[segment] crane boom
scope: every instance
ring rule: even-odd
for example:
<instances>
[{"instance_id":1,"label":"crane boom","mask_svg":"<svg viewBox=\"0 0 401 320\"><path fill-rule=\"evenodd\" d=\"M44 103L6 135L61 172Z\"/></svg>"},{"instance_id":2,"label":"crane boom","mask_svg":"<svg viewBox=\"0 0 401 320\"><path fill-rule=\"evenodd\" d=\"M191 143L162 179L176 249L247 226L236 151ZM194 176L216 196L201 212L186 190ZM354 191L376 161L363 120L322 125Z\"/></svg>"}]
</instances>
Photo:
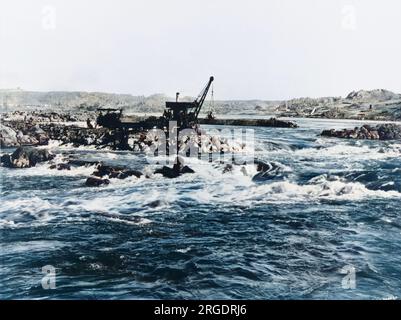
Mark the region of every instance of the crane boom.
<instances>
[{"instance_id":1,"label":"crane boom","mask_svg":"<svg viewBox=\"0 0 401 320\"><path fill-rule=\"evenodd\" d=\"M197 120L201 109L211 85L214 80L214 78L215 77L211 76L206 86L195 101L194 100L194 105L195 103L196 107L194 111L195 120Z\"/></svg>"}]
</instances>

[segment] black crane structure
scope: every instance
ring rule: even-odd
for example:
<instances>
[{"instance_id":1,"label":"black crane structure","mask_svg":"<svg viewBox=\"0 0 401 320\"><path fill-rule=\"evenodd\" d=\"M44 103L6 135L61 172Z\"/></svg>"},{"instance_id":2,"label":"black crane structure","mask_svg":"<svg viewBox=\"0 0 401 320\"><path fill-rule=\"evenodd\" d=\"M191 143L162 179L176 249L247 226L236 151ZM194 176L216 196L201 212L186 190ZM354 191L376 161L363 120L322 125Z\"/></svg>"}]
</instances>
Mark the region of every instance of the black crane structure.
<instances>
[{"instance_id":1,"label":"black crane structure","mask_svg":"<svg viewBox=\"0 0 401 320\"><path fill-rule=\"evenodd\" d=\"M195 101L191 102L178 102L178 92L176 102L166 102L166 109L163 116L165 117L167 121L176 121L179 129L194 128L198 123L198 117L203 104L206 98L211 85L214 80L214 76L211 76L208 82Z\"/></svg>"},{"instance_id":2,"label":"black crane structure","mask_svg":"<svg viewBox=\"0 0 401 320\"><path fill-rule=\"evenodd\" d=\"M214 78L212 75L204 88L193 102L178 102L179 93L177 93L175 102L166 102L166 107L162 116L160 117L150 117L144 120L132 122L126 121L122 121L122 109L99 109L99 114L96 121L99 126L110 129L114 134L112 135L120 147L128 148L128 139L130 133L158 128L158 129L167 130L170 121L175 121L177 124L177 130L179 131L185 129L196 129L198 125L198 117Z\"/></svg>"}]
</instances>

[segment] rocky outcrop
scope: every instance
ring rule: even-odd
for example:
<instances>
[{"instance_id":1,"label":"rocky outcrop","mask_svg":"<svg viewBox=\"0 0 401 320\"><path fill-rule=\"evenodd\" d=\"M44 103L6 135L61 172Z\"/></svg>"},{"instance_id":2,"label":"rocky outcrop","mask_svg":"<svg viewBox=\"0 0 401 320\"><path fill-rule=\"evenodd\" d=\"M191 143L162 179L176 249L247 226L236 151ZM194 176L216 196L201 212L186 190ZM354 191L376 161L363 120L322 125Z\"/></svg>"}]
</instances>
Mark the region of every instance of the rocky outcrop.
<instances>
[{"instance_id":1,"label":"rocky outcrop","mask_svg":"<svg viewBox=\"0 0 401 320\"><path fill-rule=\"evenodd\" d=\"M11 159L11 155L7 154L5 154L0 157L0 164L3 166L8 167L12 167Z\"/></svg>"},{"instance_id":2,"label":"rocky outcrop","mask_svg":"<svg viewBox=\"0 0 401 320\"><path fill-rule=\"evenodd\" d=\"M12 168L27 168L35 166L38 163L51 160L55 157L49 151L45 149L39 149L32 147L20 147L10 155L3 155L1 158L1 162L4 166Z\"/></svg>"},{"instance_id":3,"label":"rocky outcrop","mask_svg":"<svg viewBox=\"0 0 401 320\"><path fill-rule=\"evenodd\" d=\"M47 114L40 114L34 112L30 114L25 112L23 115L7 115L0 125L0 141L2 147L6 147L30 145L47 145L49 140L58 140L65 144L70 143L75 146L88 145L105 145L114 143L114 139L110 134L108 129L102 128L88 128L75 125L67 125L71 118L64 115L55 113ZM94 117L90 113L87 117ZM51 121L46 117L53 119ZM57 123L52 121L57 120Z\"/></svg>"},{"instance_id":4,"label":"rocky outcrop","mask_svg":"<svg viewBox=\"0 0 401 320\"><path fill-rule=\"evenodd\" d=\"M107 143L109 141L105 141L107 137L108 130L104 128L89 128L74 126L67 126L62 124L53 123L49 124L45 124L41 125L41 129L45 132L48 137L48 139L61 141L64 144L72 144L77 147L79 146L96 145L102 145Z\"/></svg>"},{"instance_id":5,"label":"rocky outcrop","mask_svg":"<svg viewBox=\"0 0 401 320\"><path fill-rule=\"evenodd\" d=\"M224 167L222 172L223 174L232 172L234 169L233 165L231 164L226 164L225 167Z\"/></svg>"},{"instance_id":6,"label":"rocky outcrop","mask_svg":"<svg viewBox=\"0 0 401 320\"><path fill-rule=\"evenodd\" d=\"M97 168L93 174L94 176L101 177L108 176L108 178L111 178L124 179L131 176L135 176L135 177L139 178L143 175L142 172L136 170L132 170L127 168L121 167L110 166L102 164L99 164Z\"/></svg>"},{"instance_id":7,"label":"rocky outcrop","mask_svg":"<svg viewBox=\"0 0 401 320\"><path fill-rule=\"evenodd\" d=\"M380 124L375 126L365 125L351 129L336 130L334 129L328 130L324 130L321 134L322 136L331 137L351 139L358 139L381 140L401 140L401 125L391 124Z\"/></svg>"},{"instance_id":8,"label":"rocky outcrop","mask_svg":"<svg viewBox=\"0 0 401 320\"><path fill-rule=\"evenodd\" d=\"M401 95L392 92L384 89L374 89L376 90L371 90L369 91L365 90L353 91L347 95L346 99L350 100L367 101L381 101L396 100L401 99Z\"/></svg>"},{"instance_id":9,"label":"rocky outcrop","mask_svg":"<svg viewBox=\"0 0 401 320\"><path fill-rule=\"evenodd\" d=\"M9 147L18 146L19 144L17 136L17 132L11 128L2 124L0 124L0 146L3 147Z\"/></svg>"},{"instance_id":10,"label":"rocky outcrop","mask_svg":"<svg viewBox=\"0 0 401 320\"><path fill-rule=\"evenodd\" d=\"M375 120L396 121L401 119L401 95L384 89L378 89L369 91L363 90L357 91L353 91L346 96L346 98L338 97L312 98L299 98L285 101L278 105L275 110L270 110L270 114L278 114L282 117L302 117L319 118L342 119Z\"/></svg>"},{"instance_id":11,"label":"rocky outcrop","mask_svg":"<svg viewBox=\"0 0 401 320\"><path fill-rule=\"evenodd\" d=\"M92 176L88 177L85 184L90 187L97 187L102 185L106 185L110 184L110 179L115 178L120 179L124 179L128 177L133 176L139 178L143 175L140 171L128 169L129 168L111 166L100 163L96 169L92 174Z\"/></svg>"},{"instance_id":12,"label":"rocky outcrop","mask_svg":"<svg viewBox=\"0 0 401 320\"><path fill-rule=\"evenodd\" d=\"M63 170L71 170L71 166L67 163L61 163L57 164L54 164L49 167L51 169L55 169L60 171Z\"/></svg>"},{"instance_id":13,"label":"rocky outcrop","mask_svg":"<svg viewBox=\"0 0 401 320\"><path fill-rule=\"evenodd\" d=\"M85 166L86 167L98 165L101 163L98 161L91 161L75 159L70 159L67 164L71 166L81 167Z\"/></svg>"},{"instance_id":14,"label":"rocky outcrop","mask_svg":"<svg viewBox=\"0 0 401 320\"><path fill-rule=\"evenodd\" d=\"M0 124L0 142L2 147L24 146L31 145L47 145L49 138L46 132L38 125L34 125L30 123L20 122L7 122L7 125L3 124Z\"/></svg>"},{"instance_id":15,"label":"rocky outcrop","mask_svg":"<svg viewBox=\"0 0 401 320\"><path fill-rule=\"evenodd\" d=\"M279 163L273 162L264 162L260 160L256 159L255 158L254 163L258 172L253 178L252 180L255 181L261 181L270 180L274 179L283 175L283 168Z\"/></svg>"},{"instance_id":16,"label":"rocky outcrop","mask_svg":"<svg viewBox=\"0 0 401 320\"><path fill-rule=\"evenodd\" d=\"M90 176L92 177L88 177L85 183L86 186L91 187L97 187L102 185L106 185L110 184L110 181L108 179L104 179L97 177L96 177Z\"/></svg>"},{"instance_id":17,"label":"rocky outcrop","mask_svg":"<svg viewBox=\"0 0 401 320\"><path fill-rule=\"evenodd\" d=\"M158 169L153 173L157 174L161 174L165 177L170 178L175 178L183 174L192 173L196 172L188 166L184 166L184 162L183 158L179 157L177 157L175 163L172 168L165 166L161 167L163 168Z\"/></svg>"}]
</instances>

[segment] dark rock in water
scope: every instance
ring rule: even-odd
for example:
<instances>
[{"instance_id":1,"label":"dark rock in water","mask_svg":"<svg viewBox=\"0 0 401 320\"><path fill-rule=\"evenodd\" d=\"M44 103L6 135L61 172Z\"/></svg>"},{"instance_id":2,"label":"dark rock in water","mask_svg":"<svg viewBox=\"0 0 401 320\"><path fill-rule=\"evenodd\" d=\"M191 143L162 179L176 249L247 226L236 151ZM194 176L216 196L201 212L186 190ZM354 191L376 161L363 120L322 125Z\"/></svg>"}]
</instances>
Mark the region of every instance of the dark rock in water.
<instances>
[{"instance_id":1,"label":"dark rock in water","mask_svg":"<svg viewBox=\"0 0 401 320\"><path fill-rule=\"evenodd\" d=\"M10 167L11 165L11 156L9 154L6 154L2 155L0 159L0 163L4 165L6 167Z\"/></svg>"},{"instance_id":2,"label":"dark rock in water","mask_svg":"<svg viewBox=\"0 0 401 320\"><path fill-rule=\"evenodd\" d=\"M188 166L184 166L181 170L181 174L190 173L195 173L195 171L189 167Z\"/></svg>"},{"instance_id":3,"label":"dark rock in water","mask_svg":"<svg viewBox=\"0 0 401 320\"><path fill-rule=\"evenodd\" d=\"M155 200L151 202L146 205L151 208L156 208L161 206L165 204L167 202L160 200Z\"/></svg>"},{"instance_id":4,"label":"dark rock in water","mask_svg":"<svg viewBox=\"0 0 401 320\"><path fill-rule=\"evenodd\" d=\"M123 167L115 167L102 164L99 164L97 168L93 175L99 177L108 176L109 178L113 178L124 179L131 176L135 176L138 178L142 176L143 174L139 171L135 170L131 170Z\"/></svg>"},{"instance_id":5,"label":"dark rock in water","mask_svg":"<svg viewBox=\"0 0 401 320\"><path fill-rule=\"evenodd\" d=\"M160 169L155 170L155 174L161 174L165 177L170 178L175 178L179 176L180 174L180 173L176 171L169 167L165 166L164 166Z\"/></svg>"},{"instance_id":6,"label":"dark rock in water","mask_svg":"<svg viewBox=\"0 0 401 320\"><path fill-rule=\"evenodd\" d=\"M251 179L254 181L270 180L279 177L281 177L283 172L283 168L278 164L274 162L270 162L268 163L255 159L254 162L257 167L257 169L258 173Z\"/></svg>"},{"instance_id":7,"label":"dark rock in water","mask_svg":"<svg viewBox=\"0 0 401 320\"><path fill-rule=\"evenodd\" d=\"M228 164L224 167L223 172L223 174L228 172L232 172L233 170L233 166L232 164Z\"/></svg>"},{"instance_id":8,"label":"dark rock in water","mask_svg":"<svg viewBox=\"0 0 401 320\"><path fill-rule=\"evenodd\" d=\"M93 166L98 165L101 163L98 161L93 161L79 160L73 159L68 161L68 164L72 166L77 166L79 167L84 166L88 167L89 166Z\"/></svg>"},{"instance_id":9,"label":"dark rock in water","mask_svg":"<svg viewBox=\"0 0 401 320\"><path fill-rule=\"evenodd\" d=\"M397 140L401 139L401 125L389 124L385 124L383 125L378 125L376 129L379 135L381 140Z\"/></svg>"},{"instance_id":10,"label":"dark rock in water","mask_svg":"<svg viewBox=\"0 0 401 320\"><path fill-rule=\"evenodd\" d=\"M92 177L88 177L85 184L90 187L95 187L103 185L107 185L111 182L107 179L102 179L98 177L94 177L90 176Z\"/></svg>"},{"instance_id":11,"label":"dark rock in water","mask_svg":"<svg viewBox=\"0 0 401 320\"><path fill-rule=\"evenodd\" d=\"M35 166L37 163L52 160L55 156L45 149L39 149L32 147L19 147L9 158L5 157L1 159L4 165L8 167L15 168L27 168Z\"/></svg>"},{"instance_id":12,"label":"dark rock in water","mask_svg":"<svg viewBox=\"0 0 401 320\"><path fill-rule=\"evenodd\" d=\"M335 129L328 130L324 130L321 134L322 136L331 137L350 139L357 139L380 140L401 140L401 125L389 123L390 124L380 124L375 126L365 125L353 129L333 130Z\"/></svg>"},{"instance_id":13,"label":"dark rock in water","mask_svg":"<svg viewBox=\"0 0 401 320\"><path fill-rule=\"evenodd\" d=\"M174 165L173 168L174 171L184 174L185 173L194 173L195 171L187 166L184 166L184 159L181 157L177 157Z\"/></svg>"},{"instance_id":14,"label":"dark rock in water","mask_svg":"<svg viewBox=\"0 0 401 320\"><path fill-rule=\"evenodd\" d=\"M54 164L50 166L50 169L65 170L71 170L71 166L69 164L65 163L61 163L59 164Z\"/></svg>"},{"instance_id":15,"label":"dark rock in water","mask_svg":"<svg viewBox=\"0 0 401 320\"><path fill-rule=\"evenodd\" d=\"M155 174L161 174L165 177L170 178L175 178L181 175L181 174L190 173L194 173L195 171L189 167L187 166L183 166L184 162L183 158L179 157L177 157L174 165L173 168L167 167L168 166L164 166L160 169L155 170Z\"/></svg>"},{"instance_id":16,"label":"dark rock in water","mask_svg":"<svg viewBox=\"0 0 401 320\"><path fill-rule=\"evenodd\" d=\"M266 172L270 170L272 166L271 165L270 163L267 163L257 159L256 160L255 158L254 163L257 167L257 171L260 172Z\"/></svg>"},{"instance_id":17,"label":"dark rock in water","mask_svg":"<svg viewBox=\"0 0 401 320\"><path fill-rule=\"evenodd\" d=\"M99 164L96 169L93 173L93 175L98 177L109 176L109 178L116 178L119 173L121 172L122 168L112 167L107 165Z\"/></svg>"},{"instance_id":18,"label":"dark rock in water","mask_svg":"<svg viewBox=\"0 0 401 320\"><path fill-rule=\"evenodd\" d=\"M135 170L126 170L122 172L117 176L117 178L122 179L124 179L131 176L135 176L135 177L139 178L143 175L142 172Z\"/></svg>"}]
</instances>

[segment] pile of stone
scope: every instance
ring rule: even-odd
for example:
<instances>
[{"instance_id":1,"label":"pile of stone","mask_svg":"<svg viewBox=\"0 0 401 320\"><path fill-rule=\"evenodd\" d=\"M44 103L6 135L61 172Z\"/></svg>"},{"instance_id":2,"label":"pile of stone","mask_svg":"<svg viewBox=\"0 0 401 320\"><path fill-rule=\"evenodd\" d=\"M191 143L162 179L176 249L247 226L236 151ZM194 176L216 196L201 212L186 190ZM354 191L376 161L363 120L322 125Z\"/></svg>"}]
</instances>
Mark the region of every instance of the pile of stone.
<instances>
[{"instance_id":1,"label":"pile of stone","mask_svg":"<svg viewBox=\"0 0 401 320\"><path fill-rule=\"evenodd\" d=\"M88 117L93 121L96 117L96 114L93 112L73 111L56 111L58 112L50 111L46 111L32 110L30 111L15 111L6 113L2 115L2 120L6 122L13 121L21 121L25 123L40 123L63 122L69 122L86 121Z\"/></svg>"},{"instance_id":2,"label":"pile of stone","mask_svg":"<svg viewBox=\"0 0 401 320\"><path fill-rule=\"evenodd\" d=\"M106 129L100 128L91 130L86 128L68 124L69 122L81 120L83 115L79 114L79 120L69 113L41 112L37 111L29 112L21 112L18 111L2 115L0 126L0 143L1 147L31 146L40 145L47 145L49 140L59 140L65 143L71 143L77 146L81 145L96 144L97 141L105 136ZM86 119L93 122L93 114L88 114Z\"/></svg>"},{"instance_id":3,"label":"pile of stone","mask_svg":"<svg viewBox=\"0 0 401 320\"><path fill-rule=\"evenodd\" d=\"M73 126L67 126L56 124L50 124L48 125L43 125L42 127L48 135L49 139L62 141L63 144L72 144L76 147L80 146L95 145L104 145L106 141L109 130L105 128L85 128Z\"/></svg>"},{"instance_id":4,"label":"pile of stone","mask_svg":"<svg viewBox=\"0 0 401 320\"><path fill-rule=\"evenodd\" d=\"M26 125L23 129L21 125L11 126L7 126L3 124L0 124L0 143L1 147L11 147L27 145L47 145L49 138L45 131L41 129L39 125Z\"/></svg>"},{"instance_id":5,"label":"pile of stone","mask_svg":"<svg viewBox=\"0 0 401 320\"><path fill-rule=\"evenodd\" d=\"M350 139L357 139L380 140L401 140L401 125L394 124L390 124L380 124L375 126L365 125L351 129L336 130L334 129L328 130L324 130L321 134L322 136L331 137Z\"/></svg>"},{"instance_id":6,"label":"pile of stone","mask_svg":"<svg viewBox=\"0 0 401 320\"><path fill-rule=\"evenodd\" d=\"M36 164L41 162L48 161L54 159L55 155L51 154L48 150L44 149L40 149L32 147L20 147L11 154L6 154L1 156L0 161L3 166L11 168L28 168L36 166Z\"/></svg>"},{"instance_id":7,"label":"pile of stone","mask_svg":"<svg viewBox=\"0 0 401 320\"><path fill-rule=\"evenodd\" d=\"M76 147L80 146L95 145L100 146L113 145L114 140L108 129L104 128L92 128L92 129L73 126L67 126L60 124L53 123L47 124L35 124L20 122L7 122L7 125L3 124L0 124L0 143L1 147L29 146L42 145L47 145L50 140L56 140L60 141L64 144L72 144Z\"/></svg>"}]
</instances>

